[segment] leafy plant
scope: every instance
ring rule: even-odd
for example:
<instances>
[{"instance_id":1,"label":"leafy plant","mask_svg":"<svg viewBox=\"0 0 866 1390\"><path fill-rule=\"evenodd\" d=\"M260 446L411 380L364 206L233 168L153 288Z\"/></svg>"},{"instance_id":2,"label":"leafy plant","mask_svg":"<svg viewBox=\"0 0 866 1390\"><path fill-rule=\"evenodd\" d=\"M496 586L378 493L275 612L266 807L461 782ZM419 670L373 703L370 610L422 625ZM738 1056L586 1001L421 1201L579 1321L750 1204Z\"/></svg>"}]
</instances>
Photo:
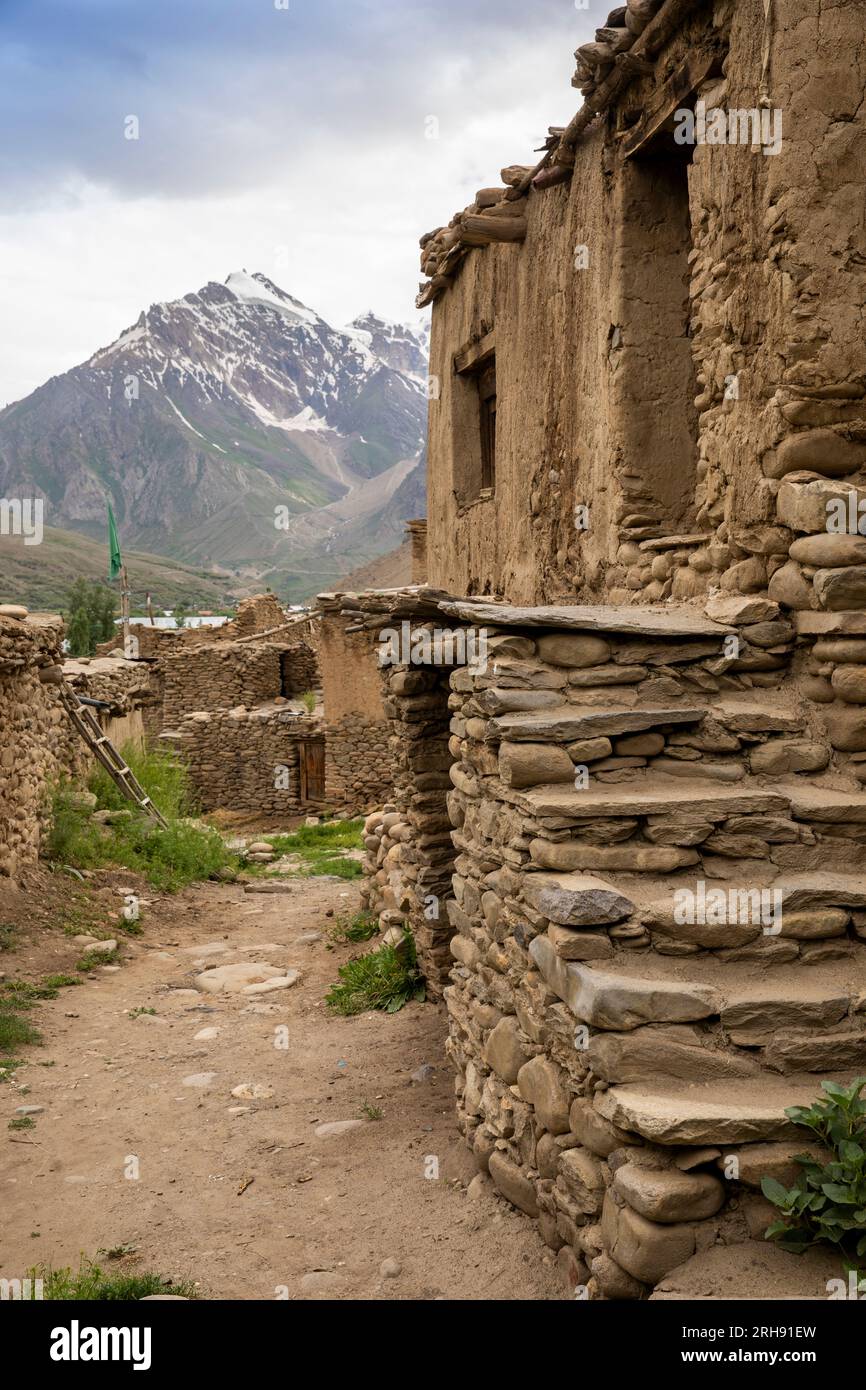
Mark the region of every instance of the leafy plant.
<instances>
[{"instance_id":1,"label":"leafy plant","mask_svg":"<svg viewBox=\"0 0 866 1390\"><path fill-rule=\"evenodd\" d=\"M315 709L317 701L317 697L314 691L308 690L301 695L301 700L305 708L309 714L313 713Z\"/></svg>"},{"instance_id":2,"label":"leafy plant","mask_svg":"<svg viewBox=\"0 0 866 1390\"><path fill-rule=\"evenodd\" d=\"M29 1116L17 1116L10 1120L8 1126L9 1130L23 1130L35 1128L35 1121Z\"/></svg>"},{"instance_id":3,"label":"leafy plant","mask_svg":"<svg viewBox=\"0 0 866 1390\"><path fill-rule=\"evenodd\" d=\"M797 1155L795 1161L802 1167L802 1175L790 1190L774 1178L764 1177L761 1184L764 1195L783 1215L767 1229L766 1239L775 1239L786 1249L798 1254L821 1240L836 1246L846 1259L866 1257L866 1101L861 1096L866 1077L858 1077L847 1088L829 1081L821 1082L828 1099L818 1099L811 1107L791 1107L785 1112L796 1125L811 1131L832 1155L825 1165L809 1154Z\"/></svg>"},{"instance_id":4,"label":"leafy plant","mask_svg":"<svg viewBox=\"0 0 866 1390\"><path fill-rule=\"evenodd\" d=\"M388 944L348 962L337 970L341 983L334 985L326 996L326 1003L333 1012L346 1016L357 1014L371 1009L393 1013L403 1007L410 999L421 1000L425 998L424 980L417 966L414 941L407 931L398 946Z\"/></svg>"}]
</instances>

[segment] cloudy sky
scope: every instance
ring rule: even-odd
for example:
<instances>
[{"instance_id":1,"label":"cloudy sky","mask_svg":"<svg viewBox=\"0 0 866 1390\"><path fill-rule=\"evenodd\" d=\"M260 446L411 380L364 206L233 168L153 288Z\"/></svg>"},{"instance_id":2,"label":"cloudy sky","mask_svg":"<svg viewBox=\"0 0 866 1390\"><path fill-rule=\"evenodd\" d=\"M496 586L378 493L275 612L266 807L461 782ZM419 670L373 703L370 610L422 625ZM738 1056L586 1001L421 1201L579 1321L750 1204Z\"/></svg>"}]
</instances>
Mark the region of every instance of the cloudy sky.
<instances>
[{"instance_id":1,"label":"cloudy sky","mask_svg":"<svg viewBox=\"0 0 866 1390\"><path fill-rule=\"evenodd\" d=\"M338 325L371 308L389 318L412 320L419 277L417 238L468 202L478 187L495 183L503 163L531 162L549 124L565 124L581 101L570 84L574 49L606 18L610 0L605 0L463 0L38 0L0 1L0 408L109 343L151 303L177 297L240 268L260 270Z\"/></svg>"}]
</instances>

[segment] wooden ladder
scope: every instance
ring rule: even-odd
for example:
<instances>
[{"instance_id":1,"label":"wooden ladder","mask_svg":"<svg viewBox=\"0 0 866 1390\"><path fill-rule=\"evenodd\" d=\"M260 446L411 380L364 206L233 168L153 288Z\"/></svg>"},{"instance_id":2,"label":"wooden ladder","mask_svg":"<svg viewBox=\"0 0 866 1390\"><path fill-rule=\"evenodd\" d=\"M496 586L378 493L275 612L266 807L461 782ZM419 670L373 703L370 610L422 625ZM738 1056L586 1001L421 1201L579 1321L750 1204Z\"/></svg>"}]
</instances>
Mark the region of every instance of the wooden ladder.
<instances>
[{"instance_id":1,"label":"wooden ladder","mask_svg":"<svg viewBox=\"0 0 866 1390\"><path fill-rule=\"evenodd\" d=\"M167 828L166 820L143 789L115 746L103 731L91 708L83 702L62 678L58 683L58 693L60 700L76 730L126 798L136 804L162 828Z\"/></svg>"}]
</instances>

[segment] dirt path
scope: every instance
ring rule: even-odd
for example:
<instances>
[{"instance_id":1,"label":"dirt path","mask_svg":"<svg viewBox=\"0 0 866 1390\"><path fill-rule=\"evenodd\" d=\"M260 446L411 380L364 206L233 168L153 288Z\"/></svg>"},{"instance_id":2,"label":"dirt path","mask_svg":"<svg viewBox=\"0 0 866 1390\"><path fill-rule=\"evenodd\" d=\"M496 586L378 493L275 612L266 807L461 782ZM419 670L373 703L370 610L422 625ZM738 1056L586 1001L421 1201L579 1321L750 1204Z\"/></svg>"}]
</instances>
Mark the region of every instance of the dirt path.
<instances>
[{"instance_id":1,"label":"dirt path","mask_svg":"<svg viewBox=\"0 0 866 1390\"><path fill-rule=\"evenodd\" d=\"M444 1014L432 1005L411 1004L395 1015L330 1016L321 1001L341 962L363 948L297 940L327 928L326 910L356 907L356 890L341 881L300 881L290 895L245 894L240 886L207 884L155 905L144 918L144 934L123 947L123 964L39 1007L37 1022L46 1045L29 1051L15 1078L30 1088L26 1096L10 1084L0 1088L0 1275L21 1278L36 1261L76 1267L81 1253L134 1245L127 1267L197 1280L202 1297L221 1299L560 1299L566 1297L548 1252L528 1221L487 1192L466 1194L475 1169L454 1127L452 1076L443 1055ZM290 989L258 997L203 994L192 989L192 976L207 967L251 960L301 969L301 980ZM383 1115L332 1137L316 1137L317 1125L364 1118L365 1103ZM6 1126L20 1104L44 1106L33 1129L10 1132ZM231 1090L246 1082L271 1089L269 1099L234 1098ZM397 1277L384 1277L379 1268L387 1259L400 1265ZM438 1160L439 1179L425 1178L430 1156ZM204 1085L185 1084L186 1077L214 1073Z\"/></svg>"}]
</instances>

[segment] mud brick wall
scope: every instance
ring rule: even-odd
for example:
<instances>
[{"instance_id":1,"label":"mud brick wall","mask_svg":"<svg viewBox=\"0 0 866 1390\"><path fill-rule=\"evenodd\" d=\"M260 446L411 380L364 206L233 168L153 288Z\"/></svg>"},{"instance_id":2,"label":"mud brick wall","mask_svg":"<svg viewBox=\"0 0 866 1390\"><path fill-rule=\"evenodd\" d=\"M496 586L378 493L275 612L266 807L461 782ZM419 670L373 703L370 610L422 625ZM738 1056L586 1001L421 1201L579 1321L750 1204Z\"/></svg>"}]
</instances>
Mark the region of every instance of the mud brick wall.
<instances>
[{"instance_id":1,"label":"mud brick wall","mask_svg":"<svg viewBox=\"0 0 866 1390\"><path fill-rule=\"evenodd\" d=\"M14 878L38 858L41 842L48 824L49 788L64 769L63 757L65 716L57 703L52 685L40 681L40 672L56 665L60 659L61 619L39 616L20 618L0 616L0 874Z\"/></svg>"},{"instance_id":2,"label":"mud brick wall","mask_svg":"<svg viewBox=\"0 0 866 1390\"><path fill-rule=\"evenodd\" d=\"M186 763L202 809L254 812L275 816L296 814L304 805L300 797L299 746L303 739L322 735L322 725L318 717L301 717L281 708L253 709L236 708L230 711L196 711L183 719L176 730L167 731L161 736Z\"/></svg>"},{"instance_id":3,"label":"mud brick wall","mask_svg":"<svg viewBox=\"0 0 866 1390\"><path fill-rule=\"evenodd\" d=\"M433 308L430 371L441 387L429 406L429 579L455 593L500 593L517 602L591 601L605 594L616 604L693 599L717 587L739 595L763 591L792 609L854 609L866 599L866 559L861 545L807 540L824 528L824 516L801 525L812 501L840 477L866 490L866 259L866 112L856 60L865 32L862 4L827 6L816 0L778 7L768 21L760 0L696 6L656 59L653 74L633 79L611 112L592 123L576 142L572 177L508 205L525 220L525 240L472 247L448 266ZM624 138L660 94L661 85L687 57L694 67L713 59L693 93L709 110L750 111L764 103L781 121L781 145L772 155L746 144L695 145L687 162L671 143L629 159ZM465 461L478 446L472 381L454 370L455 358L486 342L496 356L497 468L492 496L462 495ZM430 274L433 248L460 247L460 213L422 248L422 267ZM487 188L475 215L507 190ZM589 508L588 530L575 529L577 507ZM577 268L574 250L582 246L589 258Z\"/></svg>"},{"instance_id":4,"label":"mud brick wall","mask_svg":"<svg viewBox=\"0 0 866 1390\"><path fill-rule=\"evenodd\" d=\"M351 810L355 813L370 811L388 799L391 793L393 776L389 725L384 721L367 721L354 717L347 717L338 723L326 725L326 799L329 807Z\"/></svg>"}]
</instances>

